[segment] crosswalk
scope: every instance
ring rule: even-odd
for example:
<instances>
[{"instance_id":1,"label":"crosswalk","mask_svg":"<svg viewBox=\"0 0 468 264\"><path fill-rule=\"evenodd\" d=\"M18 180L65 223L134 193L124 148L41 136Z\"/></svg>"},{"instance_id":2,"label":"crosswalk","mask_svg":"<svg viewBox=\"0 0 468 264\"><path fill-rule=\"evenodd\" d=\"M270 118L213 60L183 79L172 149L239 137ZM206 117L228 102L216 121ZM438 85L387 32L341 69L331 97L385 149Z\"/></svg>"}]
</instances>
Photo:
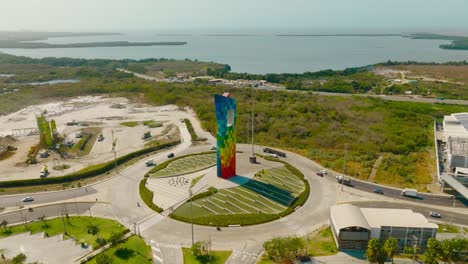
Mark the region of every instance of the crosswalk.
<instances>
[{"instance_id":1,"label":"crosswalk","mask_svg":"<svg viewBox=\"0 0 468 264\"><path fill-rule=\"evenodd\" d=\"M249 252L233 250L233 251L230 257L227 261L226 264L255 264L259 256L257 254L249 253Z\"/></svg>"},{"instance_id":2,"label":"crosswalk","mask_svg":"<svg viewBox=\"0 0 468 264\"><path fill-rule=\"evenodd\" d=\"M154 263L159 264L165 264L164 260L163 255L165 255L171 257L171 251L174 252L173 250L180 250L182 245L175 243L159 242L152 240L151 239L150 243L152 250ZM166 260L166 264L171 264L172 261L169 258L168 263ZM163 253L164 250L164 254Z\"/></svg>"},{"instance_id":3,"label":"crosswalk","mask_svg":"<svg viewBox=\"0 0 468 264\"><path fill-rule=\"evenodd\" d=\"M161 264L163 264L163 256L161 250L155 241L151 240L150 243L151 246L154 263Z\"/></svg>"}]
</instances>

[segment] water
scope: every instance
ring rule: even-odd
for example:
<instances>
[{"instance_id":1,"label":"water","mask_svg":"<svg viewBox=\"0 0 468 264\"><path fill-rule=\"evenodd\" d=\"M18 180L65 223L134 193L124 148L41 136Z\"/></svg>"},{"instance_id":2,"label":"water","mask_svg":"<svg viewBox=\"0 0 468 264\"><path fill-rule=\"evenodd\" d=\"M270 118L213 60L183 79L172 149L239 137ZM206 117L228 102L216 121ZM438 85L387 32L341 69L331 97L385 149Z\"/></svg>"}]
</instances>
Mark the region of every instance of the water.
<instances>
[{"instance_id":1,"label":"water","mask_svg":"<svg viewBox=\"0 0 468 264\"><path fill-rule=\"evenodd\" d=\"M47 40L48 43L69 43L111 41L129 41L136 42L159 41L187 41L188 45L178 46L121 47L81 48L29 49L0 49L0 52L37 58L46 57L102 58L111 59L118 59L131 58L135 59L152 58L196 59L202 61L212 61L231 65L233 71L240 72L263 73L298 72L313 71L325 69L341 69L372 64L389 60L400 61L442 62L468 60L468 51L454 50L443 50L439 48L440 44L450 43L443 40L417 40L395 36L372 37L344 36L288 37L280 37L272 34L266 35L238 36L210 36L197 34L178 36L159 35L155 33L143 33L139 32L113 36L54 38Z\"/></svg>"},{"instance_id":2,"label":"water","mask_svg":"<svg viewBox=\"0 0 468 264\"><path fill-rule=\"evenodd\" d=\"M52 80L40 82L34 82L26 83L29 85L49 85L53 84L68 83L77 83L81 81L79 80L70 79L66 80Z\"/></svg>"}]
</instances>

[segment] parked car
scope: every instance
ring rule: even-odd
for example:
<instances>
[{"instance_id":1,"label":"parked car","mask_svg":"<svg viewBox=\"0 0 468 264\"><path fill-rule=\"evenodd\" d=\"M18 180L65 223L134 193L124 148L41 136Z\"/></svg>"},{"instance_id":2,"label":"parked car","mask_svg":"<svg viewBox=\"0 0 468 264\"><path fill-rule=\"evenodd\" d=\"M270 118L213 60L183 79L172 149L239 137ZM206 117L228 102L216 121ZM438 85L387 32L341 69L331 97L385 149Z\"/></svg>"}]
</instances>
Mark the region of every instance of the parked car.
<instances>
[{"instance_id":1,"label":"parked car","mask_svg":"<svg viewBox=\"0 0 468 264\"><path fill-rule=\"evenodd\" d=\"M325 175L321 172L317 172L316 175L322 177Z\"/></svg>"},{"instance_id":2,"label":"parked car","mask_svg":"<svg viewBox=\"0 0 468 264\"><path fill-rule=\"evenodd\" d=\"M23 197L22 202L30 202L34 201L34 198L29 196L24 198Z\"/></svg>"},{"instance_id":3,"label":"parked car","mask_svg":"<svg viewBox=\"0 0 468 264\"><path fill-rule=\"evenodd\" d=\"M431 211L430 214L431 217L438 218L442 218L442 217L440 213Z\"/></svg>"},{"instance_id":4,"label":"parked car","mask_svg":"<svg viewBox=\"0 0 468 264\"><path fill-rule=\"evenodd\" d=\"M171 158L175 157L175 154L173 153L171 153L166 157Z\"/></svg>"},{"instance_id":5,"label":"parked car","mask_svg":"<svg viewBox=\"0 0 468 264\"><path fill-rule=\"evenodd\" d=\"M374 189L373 192L379 194L384 194L384 191L381 189Z\"/></svg>"},{"instance_id":6,"label":"parked car","mask_svg":"<svg viewBox=\"0 0 468 264\"><path fill-rule=\"evenodd\" d=\"M213 146L209 149L212 150L216 150L218 148L214 146Z\"/></svg>"}]
</instances>

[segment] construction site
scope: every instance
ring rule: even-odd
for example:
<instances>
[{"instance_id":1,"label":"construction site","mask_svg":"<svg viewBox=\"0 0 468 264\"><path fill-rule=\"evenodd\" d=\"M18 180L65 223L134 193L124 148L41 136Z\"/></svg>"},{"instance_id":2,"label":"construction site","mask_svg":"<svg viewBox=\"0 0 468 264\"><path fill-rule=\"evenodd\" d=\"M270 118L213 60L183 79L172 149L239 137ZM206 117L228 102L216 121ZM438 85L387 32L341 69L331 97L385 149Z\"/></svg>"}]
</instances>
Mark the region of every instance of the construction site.
<instances>
[{"instance_id":1,"label":"construction site","mask_svg":"<svg viewBox=\"0 0 468 264\"><path fill-rule=\"evenodd\" d=\"M31 106L9 115L0 116L0 164L2 168L1 181L62 176L79 170L94 164L110 161L117 157L157 144L180 138L178 126L181 120L189 115L175 106L154 107L142 104L133 104L124 98L84 97L79 97L71 100Z\"/></svg>"}]
</instances>

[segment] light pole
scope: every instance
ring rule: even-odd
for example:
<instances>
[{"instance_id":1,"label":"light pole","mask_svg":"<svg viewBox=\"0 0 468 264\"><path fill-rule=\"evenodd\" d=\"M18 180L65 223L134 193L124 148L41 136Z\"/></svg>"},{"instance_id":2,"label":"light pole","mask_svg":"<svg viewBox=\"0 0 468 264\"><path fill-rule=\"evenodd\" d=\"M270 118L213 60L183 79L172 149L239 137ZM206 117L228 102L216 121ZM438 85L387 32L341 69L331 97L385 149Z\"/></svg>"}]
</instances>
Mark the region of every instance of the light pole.
<instances>
[{"instance_id":1,"label":"light pole","mask_svg":"<svg viewBox=\"0 0 468 264\"><path fill-rule=\"evenodd\" d=\"M347 145L345 142L344 147L344 157L343 170L343 174L341 180L341 191L343 191L344 185L345 176L346 164L347 147Z\"/></svg>"},{"instance_id":2,"label":"light pole","mask_svg":"<svg viewBox=\"0 0 468 264\"><path fill-rule=\"evenodd\" d=\"M251 115L251 131L252 139L251 137L252 143L252 153L250 159L250 163L256 163L256 158L254 150L254 122L255 118L254 113L254 87L258 86L257 85L257 84L251 86L251 104L252 108Z\"/></svg>"},{"instance_id":3,"label":"light pole","mask_svg":"<svg viewBox=\"0 0 468 264\"><path fill-rule=\"evenodd\" d=\"M414 250L413 255L413 263L415 263L415 259L417 250L417 242L418 240L416 236L412 235L412 236L414 240L414 246L413 244L414 249L413 252Z\"/></svg>"},{"instance_id":4,"label":"light pole","mask_svg":"<svg viewBox=\"0 0 468 264\"><path fill-rule=\"evenodd\" d=\"M191 228L192 244L192 249L193 251L194 239L194 234L193 217L193 209L192 202L193 204L192 197L192 191L190 188L189 192L190 206L190 212L191 224Z\"/></svg>"}]
</instances>

